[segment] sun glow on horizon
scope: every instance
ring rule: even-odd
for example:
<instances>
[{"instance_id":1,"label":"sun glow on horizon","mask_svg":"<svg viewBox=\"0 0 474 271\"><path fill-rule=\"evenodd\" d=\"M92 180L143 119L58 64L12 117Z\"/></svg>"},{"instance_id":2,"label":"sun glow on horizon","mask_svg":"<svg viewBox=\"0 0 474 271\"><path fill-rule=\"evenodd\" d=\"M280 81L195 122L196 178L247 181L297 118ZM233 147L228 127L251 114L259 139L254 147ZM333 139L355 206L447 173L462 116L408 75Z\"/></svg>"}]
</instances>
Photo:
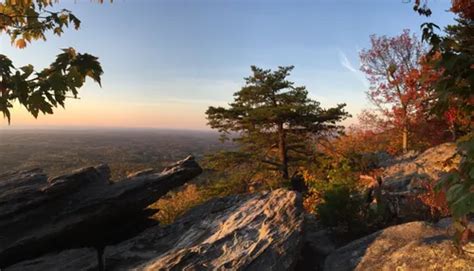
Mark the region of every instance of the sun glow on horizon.
<instances>
[{"instance_id":1,"label":"sun glow on horizon","mask_svg":"<svg viewBox=\"0 0 474 271\"><path fill-rule=\"evenodd\" d=\"M15 105L12 111L12 119L9 126L5 118L3 123L0 127L8 128L35 127L102 127L107 128L111 127L126 128L166 128L175 129L182 128L202 130L207 129L203 105L192 103L166 101L161 103L140 103L114 102L101 103L93 101L83 102L80 100L71 100L66 103L66 108L56 108L53 115L44 115L40 113L36 120L23 106Z\"/></svg>"},{"instance_id":2,"label":"sun glow on horizon","mask_svg":"<svg viewBox=\"0 0 474 271\"><path fill-rule=\"evenodd\" d=\"M321 102L324 108L332 107L339 103L347 103L346 109L353 117L343 121L342 125L348 126L357 122L357 114L369 105L365 92L369 85L358 68L360 48L367 48L370 34L396 35L404 28L418 29L425 19L412 12L410 6L399 2L371 1L366 2L346 1L342 4L330 1L301 1L297 4L293 1L274 1L271 6L265 1L209 1L174 1L114 1L113 5L92 5L86 1L60 1L56 7L70 9L82 22L79 32L69 28L59 37L48 34L47 41L36 41L21 50L12 46L9 39L0 39L0 52L12 59L16 67L32 63L38 71L50 65L62 48L74 47L79 52L97 56L104 69L101 88L89 81L79 91L80 100L68 99L65 108L56 108L53 115L40 115L36 119L17 103L13 106L10 126L4 117L0 128L45 127L137 127L210 130L204 113L209 106L225 106L234 99L232 94L240 89L245 82L243 78L249 75L251 65L274 70L280 65L294 65L295 69L290 78L297 85L307 86L311 98ZM449 1L432 4L438 11L431 16L441 27L453 21L453 16L443 10L449 9ZM374 24L381 20L391 21L391 24ZM337 22L328 26L317 22ZM282 32L289 37L282 39ZM123 20L130 17L135 20Z\"/></svg>"}]
</instances>

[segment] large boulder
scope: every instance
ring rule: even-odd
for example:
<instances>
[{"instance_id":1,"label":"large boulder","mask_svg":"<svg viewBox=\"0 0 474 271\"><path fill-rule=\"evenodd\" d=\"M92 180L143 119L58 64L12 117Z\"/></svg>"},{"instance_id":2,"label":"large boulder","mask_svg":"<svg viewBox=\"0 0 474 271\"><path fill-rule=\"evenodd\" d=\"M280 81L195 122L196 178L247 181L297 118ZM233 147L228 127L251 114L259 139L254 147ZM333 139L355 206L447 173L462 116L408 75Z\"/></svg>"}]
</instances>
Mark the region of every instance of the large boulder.
<instances>
[{"instance_id":1,"label":"large boulder","mask_svg":"<svg viewBox=\"0 0 474 271\"><path fill-rule=\"evenodd\" d=\"M440 223L432 224L425 222L412 222L390 227L379 231L370 235L354 241L332 253L326 260L324 270L328 271L363 270L367 271L394 270L474 270L474 258L467 253L461 254L454 248L452 239L447 232L450 224L442 220Z\"/></svg>"},{"instance_id":2,"label":"large boulder","mask_svg":"<svg viewBox=\"0 0 474 271\"><path fill-rule=\"evenodd\" d=\"M381 178L380 198L392 216L398 223L411 221L435 219L446 215L446 207L441 205L435 208L426 204L421 198L422 194L428 192L432 192L433 187L443 174L454 168L458 167L460 161L460 157L456 151L456 145L453 143L445 143L440 145L433 147L420 154L408 153L393 160L388 167L384 168Z\"/></svg>"},{"instance_id":3,"label":"large boulder","mask_svg":"<svg viewBox=\"0 0 474 271\"><path fill-rule=\"evenodd\" d=\"M212 200L191 210L173 224L165 227L155 226L128 240L107 248L104 255L106 270L260 270L290 270L294 268L299 258L303 241L303 219L301 197L295 192L280 189L271 192L231 196ZM11 266L5 270L93 270L97 268L95 252L89 249L75 249L45 256Z\"/></svg>"},{"instance_id":4,"label":"large boulder","mask_svg":"<svg viewBox=\"0 0 474 271\"><path fill-rule=\"evenodd\" d=\"M406 155L399 157L392 162L391 165L385 168L383 174L383 188L386 190L396 192L413 191L423 189L423 181L435 181L439 179L442 174L459 165L460 157L456 151L456 147L455 143L445 143L437 146L433 147L418 155Z\"/></svg>"},{"instance_id":5,"label":"large boulder","mask_svg":"<svg viewBox=\"0 0 474 271\"><path fill-rule=\"evenodd\" d=\"M37 257L43 254L70 248L95 247L101 250L104 246L118 242L135 235L154 222L148 219L150 212L146 207L168 192L200 174L202 170L191 156L158 173L143 174L112 183L109 181L110 169L104 165L80 169L70 174L49 179L40 169L8 173L0 175L0 268L7 266L26 259Z\"/></svg>"}]
</instances>

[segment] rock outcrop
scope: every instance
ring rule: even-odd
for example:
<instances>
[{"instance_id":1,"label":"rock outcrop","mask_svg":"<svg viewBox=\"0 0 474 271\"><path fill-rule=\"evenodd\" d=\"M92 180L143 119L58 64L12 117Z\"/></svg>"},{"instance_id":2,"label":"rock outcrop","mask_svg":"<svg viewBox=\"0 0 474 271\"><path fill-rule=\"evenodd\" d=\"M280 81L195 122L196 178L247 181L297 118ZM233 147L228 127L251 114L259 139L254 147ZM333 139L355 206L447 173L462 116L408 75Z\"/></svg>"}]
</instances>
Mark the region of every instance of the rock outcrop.
<instances>
[{"instance_id":1,"label":"rock outcrop","mask_svg":"<svg viewBox=\"0 0 474 271\"><path fill-rule=\"evenodd\" d=\"M324 271L328 271L363 270L367 271L394 270L474 270L474 257L466 253L461 255L454 247L451 237L447 233L450 222L445 224L443 220L440 223L432 224L425 222L412 222L387 228L352 242L345 246L337 250L326 259Z\"/></svg>"},{"instance_id":2,"label":"rock outcrop","mask_svg":"<svg viewBox=\"0 0 474 271\"><path fill-rule=\"evenodd\" d=\"M321 226L314 216L303 214L300 193L281 189L270 192L231 196L212 200L192 209L171 225L163 227L147 220L153 211L145 208L169 190L184 183L201 172L201 168L190 157L159 173L151 169L129 175L125 180L109 183L110 170L105 166L82 169L72 174L50 179L39 170L34 170L0 175L0 268L7 266L6 270L97 270L104 261L107 270L337 270L474 270L474 259L459 254L454 250L446 221L435 224L413 222L387 228L352 242L340 248L328 229ZM435 182L447 170L456 166L459 161L454 144L443 144L418 155L405 156L388 162L380 181L368 176L368 181L376 184L377 199L383 198L398 218L388 223L417 219L424 216L413 200L424 191L423 181ZM414 216L407 216L410 211Z\"/></svg>"},{"instance_id":3,"label":"rock outcrop","mask_svg":"<svg viewBox=\"0 0 474 271\"><path fill-rule=\"evenodd\" d=\"M70 174L49 179L40 169L2 174L0 178L0 268L47 253L72 248L95 247L101 250L104 246L118 242L135 235L150 225L151 221L147 219L151 211L145 208L175 187L180 186L203 171L191 156L158 173L142 174L113 183L109 182L110 169L105 165L80 169Z\"/></svg>"},{"instance_id":4,"label":"rock outcrop","mask_svg":"<svg viewBox=\"0 0 474 271\"><path fill-rule=\"evenodd\" d=\"M391 165L385 168L383 174L383 183L382 187L386 190L394 192L415 191L413 190L423 189L423 181L433 181L438 180L443 173L458 166L460 159L456 152L456 147L455 143L445 143L429 149L418 155L401 156L392 161Z\"/></svg>"},{"instance_id":5,"label":"rock outcrop","mask_svg":"<svg viewBox=\"0 0 474 271\"><path fill-rule=\"evenodd\" d=\"M381 198L384 202L392 216L398 223L411 221L432 219L444 215L444 211L432 208L432 206L428 206L420 199L420 195L432 189L441 176L452 169L458 167L460 161L460 157L456 151L456 145L453 143L445 143L429 149L422 153L417 155L410 153L393 159L388 167L384 168L381 178Z\"/></svg>"},{"instance_id":6,"label":"rock outcrop","mask_svg":"<svg viewBox=\"0 0 474 271\"><path fill-rule=\"evenodd\" d=\"M281 189L271 192L233 196L215 199L196 207L172 224L165 227L155 226L148 229L131 239L106 248L104 257L107 270L272 270L292 270L295 266L301 251L303 236L303 217L300 197L298 193ZM89 249L76 249L53 254L11 266L5 270L94 270L97 266L94 251Z\"/></svg>"}]
</instances>

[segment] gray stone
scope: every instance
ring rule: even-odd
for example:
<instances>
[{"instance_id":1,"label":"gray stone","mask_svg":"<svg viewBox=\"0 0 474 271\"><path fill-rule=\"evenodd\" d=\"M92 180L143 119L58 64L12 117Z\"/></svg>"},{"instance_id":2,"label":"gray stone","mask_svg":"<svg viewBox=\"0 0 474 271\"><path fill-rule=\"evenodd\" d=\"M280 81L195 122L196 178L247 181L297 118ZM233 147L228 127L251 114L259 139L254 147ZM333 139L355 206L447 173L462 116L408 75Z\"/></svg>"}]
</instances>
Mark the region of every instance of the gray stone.
<instances>
[{"instance_id":1,"label":"gray stone","mask_svg":"<svg viewBox=\"0 0 474 271\"><path fill-rule=\"evenodd\" d=\"M465 254L461 254L455 249L451 238L447 233L446 223L444 222L440 225L436 225L425 222L411 222L387 228L352 242L345 246L337 250L326 259L324 271L364 270L368 271L393 270L474 270L474 259Z\"/></svg>"},{"instance_id":2,"label":"gray stone","mask_svg":"<svg viewBox=\"0 0 474 271\"><path fill-rule=\"evenodd\" d=\"M418 155L411 155L408 157L403 156L403 157L397 159L396 162L384 169L383 176L383 189L395 192L412 191L423 189L423 181L435 181L439 179L442 174L458 166L460 159L459 155L457 155L455 143L446 143L433 147Z\"/></svg>"},{"instance_id":3,"label":"gray stone","mask_svg":"<svg viewBox=\"0 0 474 271\"><path fill-rule=\"evenodd\" d=\"M134 235L150 225L153 221L148 220L151 211L145 208L170 190L183 184L194 177L200 174L202 170L192 157L188 157L172 166L162 173L147 174L127 179L114 183L109 183L110 170L105 166L83 168L69 174L49 179L38 169L27 171L4 174L0 175L0 268L27 259L39 256L49 252L72 248L89 247L101 247L121 241Z\"/></svg>"},{"instance_id":4,"label":"gray stone","mask_svg":"<svg viewBox=\"0 0 474 271\"><path fill-rule=\"evenodd\" d=\"M303 218L300 194L294 192L281 189L271 192L231 196L212 200L191 210L171 225L165 227L155 226L146 230L135 237L114 246L107 247L104 255L106 270L259 270L292 270L299 259L303 240ZM94 252L86 249L77 249L49 255L36 259L19 263L5 270L94 270L97 266Z\"/></svg>"}]
</instances>

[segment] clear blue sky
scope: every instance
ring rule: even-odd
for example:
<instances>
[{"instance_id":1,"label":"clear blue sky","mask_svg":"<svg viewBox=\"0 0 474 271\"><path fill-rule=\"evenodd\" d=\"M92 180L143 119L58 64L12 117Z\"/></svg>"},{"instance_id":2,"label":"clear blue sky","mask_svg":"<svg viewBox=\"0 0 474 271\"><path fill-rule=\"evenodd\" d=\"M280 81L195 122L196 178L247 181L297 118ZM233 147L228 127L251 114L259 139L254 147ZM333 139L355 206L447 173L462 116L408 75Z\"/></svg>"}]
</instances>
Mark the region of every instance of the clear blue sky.
<instances>
[{"instance_id":1,"label":"clear blue sky","mask_svg":"<svg viewBox=\"0 0 474 271\"><path fill-rule=\"evenodd\" d=\"M224 105L232 100L232 94L238 90L244 82L242 78L249 75L249 65L256 65L265 68L274 68L279 65L296 65L291 79L298 85L306 85L312 97L321 101L323 105L330 106L343 102L347 103L349 111L355 115L363 108L369 106L364 93L368 85L359 72L358 50L368 46L370 34L397 35L406 27L419 34L420 24L428 20L444 26L453 21L452 15L446 11L450 4L449 0L430 0L433 16L428 19L417 14L412 9L412 5L403 0L315 0L309 1L287 0L168 0L115 0L113 4L95 4L87 0L61 1L60 6L71 10L83 21L80 31L69 30L61 37L49 37L48 42L35 42L26 49L21 50L11 47L7 36L1 36L0 51L12 58L16 65L31 63L42 68L52 61L61 48L70 47L99 56L104 69L103 89L89 83L80 93L81 100L71 101L65 110L59 110L56 116L40 116L38 120L33 120L20 110L14 112L12 127L31 126L120 126L205 129L204 112L209 105Z\"/></svg>"}]
</instances>

